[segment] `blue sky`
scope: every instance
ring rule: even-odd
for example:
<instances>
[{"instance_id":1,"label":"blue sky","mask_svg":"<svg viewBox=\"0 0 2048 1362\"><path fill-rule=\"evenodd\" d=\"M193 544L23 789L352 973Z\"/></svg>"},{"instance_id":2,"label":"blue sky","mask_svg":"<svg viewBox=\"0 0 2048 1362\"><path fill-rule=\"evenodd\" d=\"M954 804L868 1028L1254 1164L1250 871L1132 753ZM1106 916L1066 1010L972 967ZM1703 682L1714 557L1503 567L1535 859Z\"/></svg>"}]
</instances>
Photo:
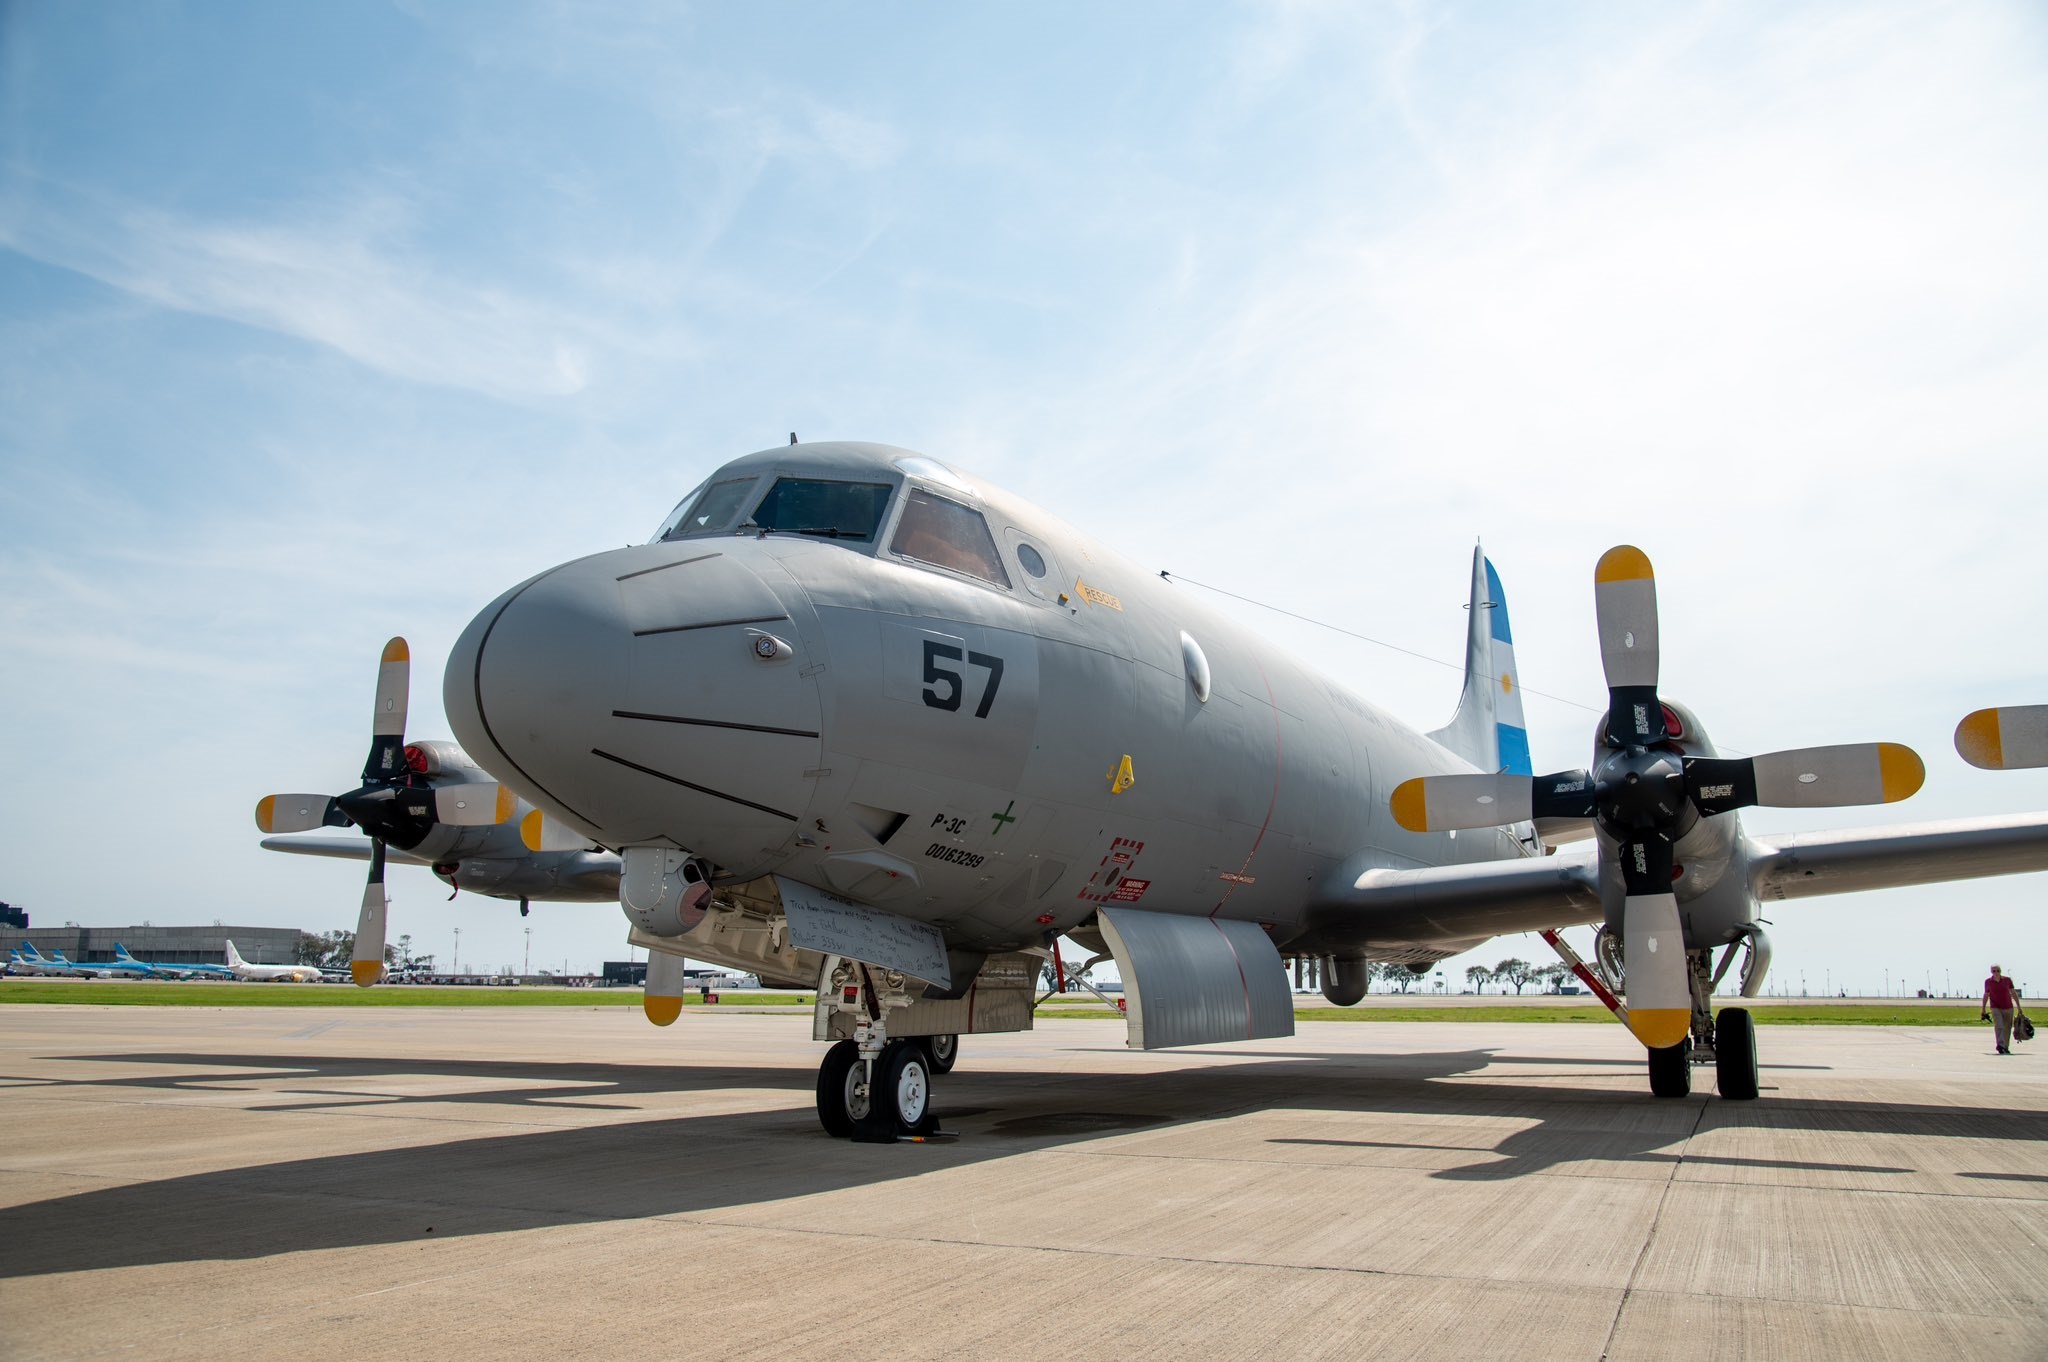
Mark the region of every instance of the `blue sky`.
<instances>
[{"instance_id":1,"label":"blue sky","mask_svg":"<svg viewBox=\"0 0 2048 1362\"><path fill-rule=\"evenodd\" d=\"M1978 704L2048 700L2038 562L2048 307L2048 23L2032 5L1317 5L66 5L0 6L0 695L2 896L44 920L349 924L360 871L257 852L248 808L266 790L338 788L358 767L377 647L398 632L415 645L414 733L437 733L439 664L464 621L501 588L559 559L643 537L711 466L788 437L883 439L958 462L1029 496L1137 558L1448 660L1458 656L1468 546L1483 536L1507 581L1528 685L1597 704L1590 565L1610 542L1640 543L1661 572L1667 687L1739 750L1888 737L1927 756L1929 789L1891 817L1950 817L2048 807L2048 778L1970 772L1948 747L1953 720ZM1775 913L1780 980L1809 964L1875 989L1884 970L2047 972L2034 878L1785 906ZM1423 728L1450 712L1449 670L1250 612L1244 616ZM514 963L524 942L511 909L442 898L423 871L394 878L397 919L425 942L464 926L465 958ZM535 962L618 954L616 910L544 907L533 917ZM1581 764L1592 715L1536 696L1529 713L1539 767ZM1883 821L1756 814L1759 829Z\"/></svg>"}]
</instances>

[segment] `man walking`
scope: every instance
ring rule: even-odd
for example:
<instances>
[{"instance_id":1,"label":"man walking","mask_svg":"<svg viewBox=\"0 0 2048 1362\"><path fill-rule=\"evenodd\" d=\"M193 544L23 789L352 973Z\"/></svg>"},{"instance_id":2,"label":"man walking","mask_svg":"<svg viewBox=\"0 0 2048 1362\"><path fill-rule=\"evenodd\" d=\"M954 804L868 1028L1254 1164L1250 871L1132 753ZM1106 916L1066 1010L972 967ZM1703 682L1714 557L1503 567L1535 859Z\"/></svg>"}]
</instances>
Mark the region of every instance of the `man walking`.
<instances>
[{"instance_id":1,"label":"man walking","mask_svg":"<svg viewBox=\"0 0 2048 1362\"><path fill-rule=\"evenodd\" d=\"M1985 981L1983 998L1980 1009L1980 1018L1989 1018L1993 1023L1997 1054L2010 1055L2009 1046L2016 1006L2016 991L2011 980L2003 974L2000 965L1992 964L1989 978Z\"/></svg>"}]
</instances>

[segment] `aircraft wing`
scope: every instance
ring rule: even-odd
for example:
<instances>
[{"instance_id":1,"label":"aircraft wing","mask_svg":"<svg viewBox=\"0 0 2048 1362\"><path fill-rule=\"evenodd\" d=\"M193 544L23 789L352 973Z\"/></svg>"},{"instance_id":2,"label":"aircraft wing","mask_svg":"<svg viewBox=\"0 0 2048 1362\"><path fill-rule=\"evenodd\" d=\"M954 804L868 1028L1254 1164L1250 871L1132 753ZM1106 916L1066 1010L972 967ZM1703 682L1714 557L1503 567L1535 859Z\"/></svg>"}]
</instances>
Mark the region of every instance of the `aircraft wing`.
<instances>
[{"instance_id":1,"label":"aircraft wing","mask_svg":"<svg viewBox=\"0 0 2048 1362\"><path fill-rule=\"evenodd\" d=\"M1556 854L1513 861L1408 869L1367 869L1350 883L1326 888L1317 905L1317 925L1332 937L1358 935L1362 943L1382 938L1419 940L1487 937L1596 921L1603 916L1592 845Z\"/></svg>"},{"instance_id":2,"label":"aircraft wing","mask_svg":"<svg viewBox=\"0 0 2048 1362\"><path fill-rule=\"evenodd\" d=\"M259 845L265 849L288 853L368 862L371 858L371 846L368 840L359 838L342 839L308 835L277 835L263 838ZM430 866L432 861L395 847L387 847L387 859L396 863Z\"/></svg>"},{"instance_id":3,"label":"aircraft wing","mask_svg":"<svg viewBox=\"0 0 2048 1362\"><path fill-rule=\"evenodd\" d=\"M2048 814L2024 815L1791 834L1748 836L1752 888L1759 900L1773 900L1934 883L1987 876L2048 870Z\"/></svg>"}]
</instances>

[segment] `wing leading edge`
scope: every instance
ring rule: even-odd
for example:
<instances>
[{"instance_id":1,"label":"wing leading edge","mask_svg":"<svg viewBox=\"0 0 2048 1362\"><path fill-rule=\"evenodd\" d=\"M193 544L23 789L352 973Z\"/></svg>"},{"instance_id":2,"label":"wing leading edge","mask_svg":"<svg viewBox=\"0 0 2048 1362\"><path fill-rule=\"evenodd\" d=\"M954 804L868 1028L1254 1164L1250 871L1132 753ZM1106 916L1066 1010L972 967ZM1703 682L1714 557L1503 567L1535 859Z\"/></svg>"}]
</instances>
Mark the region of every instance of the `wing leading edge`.
<instances>
[{"instance_id":1,"label":"wing leading edge","mask_svg":"<svg viewBox=\"0 0 2048 1362\"><path fill-rule=\"evenodd\" d=\"M1759 899L1776 900L2048 870L2048 813L1846 830L1747 837L1752 890Z\"/></svg>"}]
</instances>

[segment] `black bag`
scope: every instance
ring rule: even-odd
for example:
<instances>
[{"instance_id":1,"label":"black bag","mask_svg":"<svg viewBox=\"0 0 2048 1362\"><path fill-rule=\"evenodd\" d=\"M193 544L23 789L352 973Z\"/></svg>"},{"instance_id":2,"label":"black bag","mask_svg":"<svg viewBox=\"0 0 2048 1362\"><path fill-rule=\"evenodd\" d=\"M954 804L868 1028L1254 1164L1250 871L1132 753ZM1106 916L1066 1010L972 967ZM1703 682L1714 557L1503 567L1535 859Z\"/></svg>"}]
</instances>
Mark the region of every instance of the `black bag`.
<instances>
[{"instance_id":1,"label":"black bag","mask_svg":"<svg viewBox=\"0 0 2048 1362\"><path fill-rule=\"evenodd\" d=\"M2016 1017L2013 1027L2013 1038L2018 1041L2024 1041L2031 1040L2035 1033L2034 1024L2026 1014L2022 1013Z\"/></svg>"}]
</instances>

